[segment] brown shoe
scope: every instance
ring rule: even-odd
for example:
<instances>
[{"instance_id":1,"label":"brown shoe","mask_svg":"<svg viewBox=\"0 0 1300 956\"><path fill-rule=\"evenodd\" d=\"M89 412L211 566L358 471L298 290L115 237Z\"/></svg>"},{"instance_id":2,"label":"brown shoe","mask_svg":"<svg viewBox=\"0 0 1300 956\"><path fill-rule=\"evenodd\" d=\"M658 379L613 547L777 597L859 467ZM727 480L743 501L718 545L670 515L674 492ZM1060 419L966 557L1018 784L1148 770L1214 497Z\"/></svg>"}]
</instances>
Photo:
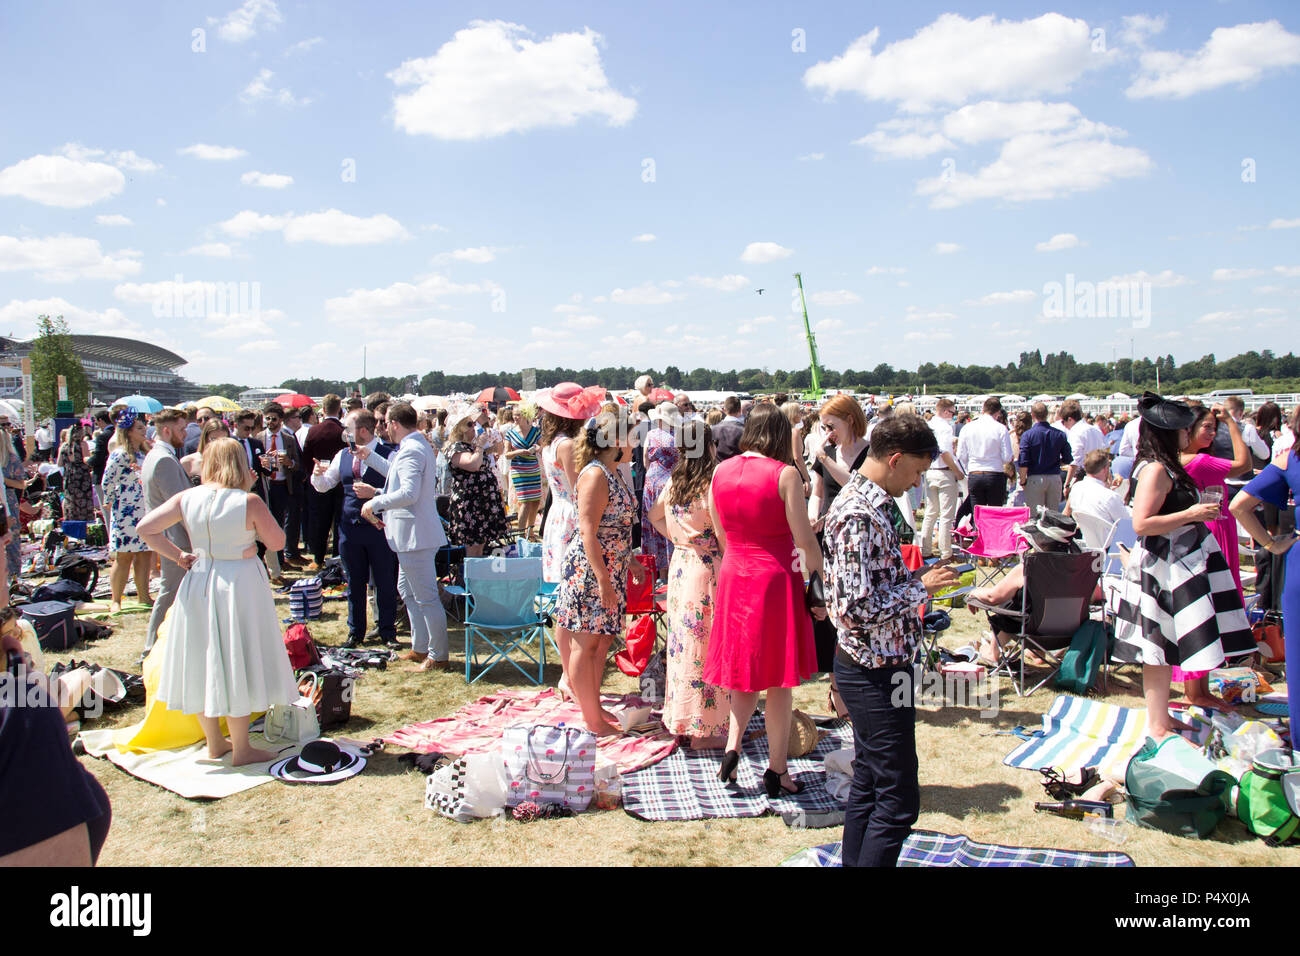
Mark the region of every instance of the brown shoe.
<instances>
[{"instance_id":1,"label":"brown shoe","mask_svg":"<svg viewBox=\"0 0 1300 956\"><path fill-rule=\"evenodd\" d=\"M421 663L411 668L414 671L423 672L438 671L448 669L450 665L450 660L436 660L431 658L427 658Z\"/></svg>"},{"instance_id":2,"label":"brown shoe","mask_svg":"<svg viewBox=\"0 0 1300 956\"><path fill-rule=\"evenodd\" d=\"M403 661L424 662L427 657L427 653L419 653L409 649L399 653L396 658Z\"/></svg>"},{"instance_id":3,"label":"brown shoe","mask_svg":"<svg viewBox=\"0 0 1300 956\"><path fill-rule=\"evenodd\" d=\"M322 570L322 566L313 560L303 566L302 570L307 573L314 573Z\"/></svg>"},{"instance_id":4,"label":"brown shoe","mask_svg":"<svg viewBox=\"0 0 1300 956\"><path fill-rule=\"evenodd\" d=\"M277 576L269 578L269 582L273 587L280 588L285 587L286 583L282 576L277 575Z\"/></svg>"}]
</instances>

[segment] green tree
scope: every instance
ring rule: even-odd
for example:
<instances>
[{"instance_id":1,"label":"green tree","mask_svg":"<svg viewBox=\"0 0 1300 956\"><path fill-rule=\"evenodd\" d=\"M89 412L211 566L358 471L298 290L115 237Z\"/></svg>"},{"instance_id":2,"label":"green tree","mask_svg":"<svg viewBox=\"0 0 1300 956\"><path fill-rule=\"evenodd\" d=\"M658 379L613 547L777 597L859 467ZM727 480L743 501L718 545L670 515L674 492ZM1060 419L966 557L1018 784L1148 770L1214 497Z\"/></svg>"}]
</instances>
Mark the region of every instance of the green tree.
<instances>
[{"instance_id":1,"label":"green tree","mask_svg":"<svg viewBox=\"0 0 1300 956\"><path fill-rule=\"evenodd\" d=\"M61 374L66 380L68 398L72 403L74 412L81 413L89 404L89 382L82 364L74 352L68 327L62 315L53 320L48 314L37 318L38 333L34 341L30 355L32 370L36 419L48 418L54 415L58 398L58 378Z\"/></svg>"}]
</instances>

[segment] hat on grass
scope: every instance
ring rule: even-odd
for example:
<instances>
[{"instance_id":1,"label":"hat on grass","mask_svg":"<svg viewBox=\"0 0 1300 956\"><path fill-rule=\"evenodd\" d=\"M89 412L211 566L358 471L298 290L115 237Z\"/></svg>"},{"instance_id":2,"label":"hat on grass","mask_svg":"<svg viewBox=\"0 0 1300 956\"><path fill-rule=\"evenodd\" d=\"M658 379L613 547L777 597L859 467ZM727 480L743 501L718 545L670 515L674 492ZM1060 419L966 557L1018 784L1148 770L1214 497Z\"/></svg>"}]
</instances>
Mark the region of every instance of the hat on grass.
<instances>
[{"instance_id":1,"label":"hat on grass","mask_svg":"<svg viewBox=\"0 0 1300 956\"><path fill-rule=\"evenodd\" d=\"M335 783L359 773L366 766L366 758L353 748L343 747L327 739L318 739L305 744L300 753L272 764L268 772L273 776L286 782L321 783Z\"/></svg>"}]
</instances>

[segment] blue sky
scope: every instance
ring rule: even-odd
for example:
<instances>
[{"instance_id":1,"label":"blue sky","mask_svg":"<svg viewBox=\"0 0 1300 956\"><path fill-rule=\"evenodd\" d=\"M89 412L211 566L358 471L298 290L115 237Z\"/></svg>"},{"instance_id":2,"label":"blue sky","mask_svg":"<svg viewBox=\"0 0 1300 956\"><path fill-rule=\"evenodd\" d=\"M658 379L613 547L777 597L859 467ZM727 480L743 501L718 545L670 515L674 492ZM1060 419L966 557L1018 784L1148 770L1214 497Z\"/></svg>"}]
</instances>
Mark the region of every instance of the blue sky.
<instances>
[{"instance_id":1,"label":"blue sky","mask_svg":"<svg viewBox=\"0 0 1300 956\"><path fill-rule=\"evenodd\" d=\"M193 380L271 386L291 376L359 377L364 343L371 375L561 366L800 367L807 359L791 298L793 271L802 271L823 364L836 368L1012 361L1023 348L1068 349L1082 360L1171 352L1179 361L1258 348L1292 349L1300 298L1300 133L1294 120L1300 70L1300 9L1289 3L1220 2L1160 7L1008 4L997 9L929 4L344 4L230 0L199 4L12 3L0 7L0 58L7 93L0 105L0 334L30 335L39 312L64 313L74 331L137 336L177 350ZM1151 316L1046 314L1048 285L1114 280L1147 289Z\"/></svg>"}]
</instances>

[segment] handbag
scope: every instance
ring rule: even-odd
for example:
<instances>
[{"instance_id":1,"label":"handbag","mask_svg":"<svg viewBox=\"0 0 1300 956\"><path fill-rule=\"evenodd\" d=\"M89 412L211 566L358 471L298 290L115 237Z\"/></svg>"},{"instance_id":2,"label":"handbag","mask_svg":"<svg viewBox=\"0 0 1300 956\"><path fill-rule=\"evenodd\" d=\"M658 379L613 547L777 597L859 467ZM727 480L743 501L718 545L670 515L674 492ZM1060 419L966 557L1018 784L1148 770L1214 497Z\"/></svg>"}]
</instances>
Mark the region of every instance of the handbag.
<instances>
[{"instance_id":1,"label":"handbag","mask_svg":"<svg viewBox=\"0 0 1300 956\"><path fill-rule=\"evenodd\" d=\"M317 717L315 696L319 686L319 678L313 673L303 680L303 684L310 680L313 686L306 696L302 695L302 684L299 685L300 695L295 702L284 704L274 704L266 714L263 725L263 734L268 742L302 744L320 737L320 725Z\"/></svg>"},{"instance_id":2,"label":"handbag","mask_svg":"<svg viewBox=\"0 0 1300 956\"><path fill-rule=\"evenodd\" d=\"M820 572L813 571L808 581L805 593L805 607L810 611L815 608L826 608L826 602L824 586Z\"/></svg>"},{"instance_id":3,"label":"handbag","mask_svg":"<svg viewBox=\"0 0 1300 956\"><path fill-rule=\"evenodd\" d=\"M425 807L459 822L468 822L474 819L495 816L501 812L506 803L506 781L498 755L494 753L466 754L428 775L426 784Z\"/></svg>"},{"instance_id":4,"label":"handbag","mask_svg":"<svg viewBox=\"0 0 1300 956\"><path fill-rule=\"evenodd\" d=\"M561 804L576 812L586 810L594 796L595 776L596 738L590 731L578 728L543 725L517 725L504 731L502 746L507 784L505 804L512 807L524 802Z\"/></svg>"},{"instance_id":5,"label":"handbag","mask_svg":"<svg viewBox=\"0 0 1300 956\"><path fill-rule=\"evenodd\" d=\"M655 621L649 616L639 617L628 630L626 638L626 647L618 652L615 657L615 662L619 669L629 677L638 677L645 671L653 651L657 635Z\"/></svg>"}]
</instances>

